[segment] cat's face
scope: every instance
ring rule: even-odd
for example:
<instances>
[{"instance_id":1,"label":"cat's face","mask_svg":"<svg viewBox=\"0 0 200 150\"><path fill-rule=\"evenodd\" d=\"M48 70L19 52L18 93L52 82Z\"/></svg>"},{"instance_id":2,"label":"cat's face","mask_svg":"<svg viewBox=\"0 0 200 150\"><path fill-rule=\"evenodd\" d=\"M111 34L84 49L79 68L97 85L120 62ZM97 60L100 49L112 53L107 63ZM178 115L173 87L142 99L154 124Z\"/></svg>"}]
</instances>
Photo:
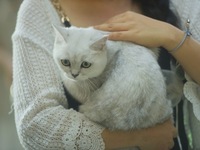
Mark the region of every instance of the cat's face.
<instances>
[{"instance_id":1,"label":"cat's face","mask_svg":"<svg viewBox=\"0 0 200 150\"><path fill-rule=\"evenodd\" d=\"M94 35L89 32L93 32L93 30L91 30L91 31L78 28L69 29L65 28L61 29L56 28L56 37L54 45L54 49L53 53L54 59L59 67L64 76L73 80L86 80L95 77L99 76L104 70L106 66L107 62L107 53L105 49L104 49L106 38L104 37L96 41L93 40Z\"/></svg>"}]
</instances>

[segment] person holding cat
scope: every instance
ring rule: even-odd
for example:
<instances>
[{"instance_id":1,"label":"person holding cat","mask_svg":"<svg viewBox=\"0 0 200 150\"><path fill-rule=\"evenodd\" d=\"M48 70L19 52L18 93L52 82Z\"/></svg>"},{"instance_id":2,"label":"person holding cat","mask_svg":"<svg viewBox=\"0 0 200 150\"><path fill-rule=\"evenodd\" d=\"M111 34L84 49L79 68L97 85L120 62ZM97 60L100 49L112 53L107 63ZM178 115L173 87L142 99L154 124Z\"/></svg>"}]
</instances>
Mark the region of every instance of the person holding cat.
<instances>
[{"instance_id":1,"label":"person holding cat","mask_svg":"<svg viewBox=\"0 0 200 150\"><path fill-rule=\"evenodd\" d=\"M16 28L12 38L13 42L13 95L16 125L20 141L25 149L89 149L93 150L108 149L117 149L137 146L142 150L163 150L172 149L174 144L173 139L176 135L176 130L173 124L170 120L151 128L129 131L111 131L89 120L83 115L73 109L70 109L67 101L62 82L52 57L54 34L52 24L65 26L60 22L60 17L64 19L63 23L81 27L85 27L94 26L98 29L114 32L109 35L109 39L130 41L148 47L163 47L161 59L159 59L162 68L169 70L171 55L179 62L189 76L186 76L187 81L184 86L188 93L184 96L189 99L192 104L196 104L195 110L195 115L199 120L199 102L197 90L199 89L200 78L200 71L198 66L200 58L200 44L190 36L184 36L184 32L169 24L177 25L177 21L173 12L169 8L169 0L152 0L148 1L138 0L132 0L122 1L114 0L110 1L86 0L87 1L78 0L74 1L70 0L60 0L56 1L44 0L24 0L20 8ZM173 3L181 15L183 10L178 4L182 1L177 0L178 1ZM193 146L198 149L198 140L195 135ZM199 41L199 36L195 34L191 27L192 36ZM70 18L70 22L66 22L66 15ZM194 27L194 31L199 31L198 27ZM179 44L183 37L185 37L183 43ZM195 25L191 23L192 28ZM190 0L183 0L187 2Z\"/></svg>"}]
</instances>

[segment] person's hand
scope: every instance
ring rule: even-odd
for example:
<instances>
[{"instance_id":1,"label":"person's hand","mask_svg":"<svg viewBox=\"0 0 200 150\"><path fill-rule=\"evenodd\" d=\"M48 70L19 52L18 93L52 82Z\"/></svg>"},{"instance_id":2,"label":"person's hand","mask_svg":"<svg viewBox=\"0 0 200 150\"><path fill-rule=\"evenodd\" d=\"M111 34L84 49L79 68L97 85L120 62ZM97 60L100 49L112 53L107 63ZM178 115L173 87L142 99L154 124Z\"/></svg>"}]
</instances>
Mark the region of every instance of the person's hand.
<instances>
[{"instance_id":1,"label":"person's hand","mask_svg":"<svg viewBox=\"0 0 200 150\"><path fill-rule=\"evenodd\" d=\"M174 142L173 137L174 139L177 135L177 130L174 126L171 120L171 119L161 124L151 128L147 128L146 130L142 131L144 135L138 137L141 137L140 141L140 145L139 146L141 150L169 150L173 148L174 146Z\"/></svg>"},{"instance_id":2,"label":"person's hand","mask_svg":"<svg viewBox=\"0 0 200 150\"><path fill-rule=\"evenodd\" d=\"M171 119L163 123L150 128L138 130L128 131L110 131L106 129L103 131L102 136L104 140L105 144L105 148L108 150L124 148L137 147L138 147L142 150L169 150L173 148L174 144L173 137L174 139L177 135L177 131L172 122Z\"/></svg>"},{"instance_id":3,"label":"person's hand","mask_svg":"<svg viewBox=\"0 0 200 150\"><path fill-rule=\"evenodd\" d=\"M150 18L140 14L133 12L130 11L123 13L113 17L103 24L93 27L99 30L109 31L111 32L108 38L111 40L117 40L128 41L141 45L151 48L159 47L163 47L167 49L173 48L175 47L177 43L171 43L174 39L175 34L171 34L175 32L179 33L180 39L181 39L184 33L178 29L167 23ZM173 46L169 47L168 48L169 43Z\"/></svg>"}]
</instances>

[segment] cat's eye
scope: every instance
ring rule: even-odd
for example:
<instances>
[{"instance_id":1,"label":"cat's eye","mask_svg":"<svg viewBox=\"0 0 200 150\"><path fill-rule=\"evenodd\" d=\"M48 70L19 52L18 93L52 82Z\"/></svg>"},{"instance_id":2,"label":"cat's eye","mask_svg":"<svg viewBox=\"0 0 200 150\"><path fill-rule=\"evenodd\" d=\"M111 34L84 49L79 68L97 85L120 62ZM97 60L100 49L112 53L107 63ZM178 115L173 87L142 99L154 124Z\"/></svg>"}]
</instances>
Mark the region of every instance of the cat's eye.
<instances>
[{"instance_id":1,"label":"cat's eye","mask_svg":"<svg viewBox=\"0 0 200 150\"><path fill-rule=\"evenodd\" d=\"M89 68L91 65L91 63L84 61L83 63L82 61L81 67L84 68Z\"/></svg>"},{"instance_id":2,"label":"cat's eye","mask_svg":"<svg viewBox=\"0 0 200 150\"><path fill-rule=\"evenodd\" d=\"M69 60L65 59L61 59L61 63L65 66L70 66L71 65Z\"/></svg>"}]
</instances>

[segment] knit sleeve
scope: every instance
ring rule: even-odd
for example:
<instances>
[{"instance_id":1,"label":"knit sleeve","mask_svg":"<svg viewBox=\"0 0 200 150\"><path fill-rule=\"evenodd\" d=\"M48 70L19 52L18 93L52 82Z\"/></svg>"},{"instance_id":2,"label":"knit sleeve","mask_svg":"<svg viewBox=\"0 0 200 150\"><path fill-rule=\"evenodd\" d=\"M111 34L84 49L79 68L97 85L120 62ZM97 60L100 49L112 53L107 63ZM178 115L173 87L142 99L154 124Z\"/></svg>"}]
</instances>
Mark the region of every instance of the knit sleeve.
<instances>
[{"instance_id":1,"label":"knit sleeve","mask_svg":"<svg viewBox=\"0 0 200 150\"><path fill-rule=\"evenodd\" d=\"M13 45L13 96L16 126L20 141L22 145L25 149L50 150L70 149L71 150L83 149L92 150L104 150L104 143L101 134L104 128L92 122L80 113L72 109L67 109L68 105L64 92L61 79L60 80L59 72L52 58L53 37L50 20L48 20L47 13L41 0L24 0L19 11L17 23L15 31L12 37Z\"/></svg>"}]
</instances>

